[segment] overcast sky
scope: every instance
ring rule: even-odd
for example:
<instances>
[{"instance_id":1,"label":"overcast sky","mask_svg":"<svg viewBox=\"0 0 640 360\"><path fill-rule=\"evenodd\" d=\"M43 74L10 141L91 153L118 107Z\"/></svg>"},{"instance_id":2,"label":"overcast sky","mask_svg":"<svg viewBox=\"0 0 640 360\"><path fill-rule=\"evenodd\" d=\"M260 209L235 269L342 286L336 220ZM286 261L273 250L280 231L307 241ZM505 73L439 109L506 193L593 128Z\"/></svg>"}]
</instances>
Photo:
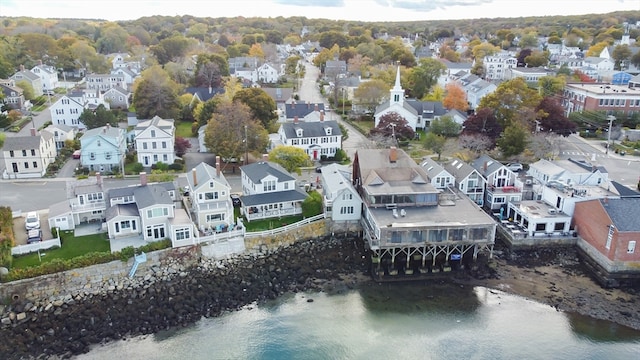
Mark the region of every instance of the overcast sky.
<instances>
[{"instance_id":1,"label":"overcast sky","mask_svg":"<svg viewBox=\"0 0 640 360\"><path fill-rule=\"evenodd\" d=\"M43 18L86 18L116 20L130 20L153 15L191 15L199 17L231 17L240 16L251 17L304 16L308 18L322 18L338 20L388 21L438 20L507 17L558 15L574 15L602 13L624 10L640 11L640 0L107 0L0 0L0 16L25 16Z\"/></svg>"}]
</instances>

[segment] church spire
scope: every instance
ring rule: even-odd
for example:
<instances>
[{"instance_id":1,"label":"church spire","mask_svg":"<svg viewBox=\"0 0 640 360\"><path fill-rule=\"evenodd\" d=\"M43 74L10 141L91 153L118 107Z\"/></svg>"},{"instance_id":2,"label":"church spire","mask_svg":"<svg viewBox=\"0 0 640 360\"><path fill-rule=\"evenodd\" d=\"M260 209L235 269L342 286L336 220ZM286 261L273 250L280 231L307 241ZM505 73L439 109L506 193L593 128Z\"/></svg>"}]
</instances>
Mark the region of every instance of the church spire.
<instances>
[{"instance_id":1,"label":"church spire","mask_svg":"<svg viewBox=\"0 0 640 360\"><path fill-rule=\"evenodd\" d=\"M398 63L396 78L394 87L390 90L390 104L392 104L396 103L401 105L403 104L404 96L404 91L402 87L401 88L400 77L400 66Z\"/></svg>"}]
</instances>

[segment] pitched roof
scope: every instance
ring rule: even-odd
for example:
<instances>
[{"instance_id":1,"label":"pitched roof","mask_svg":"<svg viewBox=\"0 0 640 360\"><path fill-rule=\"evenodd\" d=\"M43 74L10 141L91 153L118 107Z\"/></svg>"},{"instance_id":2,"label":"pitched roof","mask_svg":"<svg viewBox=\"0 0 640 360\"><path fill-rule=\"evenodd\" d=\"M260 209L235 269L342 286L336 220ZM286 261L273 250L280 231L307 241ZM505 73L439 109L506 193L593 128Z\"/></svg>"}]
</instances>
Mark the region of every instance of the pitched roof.
<instances>
[{"instance_id":1,"label":"pitched roof","mask_svg":"<svg viewBox=\"0 0 640 360\"><path fill-rule=\"evenodd\" d=\"M325 111L324 103L291 103L289 104L285 104L285 110L286 118L294 118L297 116L300 120L309 114L314 111Z\"/></svg>"},{"instance_id":2,"label":"pitched roof","mask_svg":"<svg viewBox=\"0 0 640 360\"><path fill-rule=\"evenodd\" d=\"M618 231L630 232L633 231L640 231L640 223L638 220L638 214L640 210L640 198L622 198L618 199L600 199L598 200L611 219L614 225Z\"/></svg>"},{"instance_id":3,"label":"pitched roof","mask_svg":"<svg viewBox=\"0 0 640 360\"><path fill-rule=\"evenodd\" d=\"M224 185L229 186L229 184L221 170L219 176L217 174L217 170L213 167L203 162L201 162L192 169L192 173L187 175L187 181L191 189L196 189L199 185L206 184L212 179L216 180ZM195 171L195 177L197 185L193 182L193 171Z\"/></svg>"},{"instance_id":4,"label":"pitched roof","mask_svg":"<svg viewBox=\"0 0 640 360\"><path fill-rule=\"evenodd\" d=\"M275 102L284 102L292 98L293 89L291 88L260 88L264 91L272 98L273 98Z\"/></svg>"},{"instance_id":5,"label":"pitched roof","mask_svg":"<svg viewBox=\"0 0 640 360\"><path fill-rule=\"evenodd\" d=\"M442 166L433 159L429 157L425 157L420 165L424 168L430 179L432 179L436 176L440 174L444 171L446 171Z\"/></svg>"},{"instance_id":6,"label":"pitched roof","mask_svg":"<svg viewBox=\"0 0 640 360\"><path fill-rule=\"evenodd\" d=\"M115 139L120 137L124 135L124 130L117 127L107 126L97 128L85 130L84 134L82 135L81 139L85 138L86 139L99 135L106 138L111 138Z\"/></svg>"},{"instance_id":7,"label":"pitched roof","mask_svg":"<svg viewBox=\"0 0 640 360\"><path fill-rule=\"evenodd\" d=\"M629 197L640 197L640 192L631 189L616 181L610 181L611 185L613 185L616 191L620 196L624 198Z\"/></svg>"},{"instance_id":8,"label":"pitched roof","mask_svg":"<svg viewBox=\"0 0 640 360\"><path fill-rule=\"evenodd\" d=\"M108 198L111 199L117 197L130 196L134 196L138 209L144 209L154 205L163 204L168 205L174 203L168 192L170 190L175 190L175 185L171 182L165 182L163 183L159 183L153 184L132 186L120 188L116 188L108 190Z\"/></svg>"},{"instance_id":9,"label":"pitched roof","mask_svg":"<svg viewBox=\"0 0 640 360\"><path fill-rule=\"evenodd\" d=\"M164 130L168 132L174 128L174 124L175 120L173 119L163 119L156 115L152 119L139 121L134 130L144 130L151 126L154 126L159 129Z\"/></svg>"},{"instance_id":10,"label":"pitched roof","mask_svg":"<svg viewBox=\"0 0 640 360\"><path fill-rule=\"evenodd\" d=\"M255 183L261 183L261 180L270 175L276 177L279 182L294 180L296 179L288 173L282 166L276 163L270 162L258 162L247 165L240 167L241 171L250 179Z\"/></svg>"},{"instance_id":11,"label":"pitched roof","mask_svg":"<svg viewBox=\"0 0 640 360\"><path fill-rule=\"evenodd\" d=\"M46 134L50 139L52 136L50 133L46 132L40 135L30 136L6 137L3 148L4 151L17 150L35 149L39 149L42 137ZM43 139L47 140L47 136Z\"/></svg>"},{"instance_id":12,"label":"pitched roof","mask_svg":"<svg viewBox=\"0 0 640 360\"><path fill-rule=\"evenodd\" d=\"M339 125L336 121L315 121L313 122L303 122L293 123L289 122L280 124L283 130L287 139L298 138L297 133L298 128L303 130L302 138L311 138L327 136L325 129L327 128L331 128L331 136L341 136L342 134Z\"/></svg>"},{"instance_id":13,"label":"pitched roof","mask_svg":"<svg viewBox=\"0 0 640 360\"><path fill-rule=\"evenodd\" d=\"M29 70L24 70L16 72L13 76L12 74L11 78L13 78L17 76L17 75L29 80L32 81L40 80L40 77L31 71Z\"/></svg>"},{"instance_id":14,"label":"pitched roof","mask_svg":"<svg viewBox=\"0 0 640 360\"><path fill-rule=\"evenodd\" d=\"M295 189L291 190L266 193L250 195L246 195L242 196L242 202L244 206L252 206L273 203L287 202L294 201L301 201L305 199L308 195L307 193L299 189Z\"/></svg>"},{"instance_id":15,"label":"pitched roof","mask_svg":"<svg viewBox=\"0 0 640 360\"><path fill-rule=\"evenodd\" d=\"M321 167L321 171L323 178L323 182L326 189L334 193L342 189L347 188L353 188L351 184L352 180L352 172L351 168L340 164L333 163L326 166Z\"/></svg>"},{"instance_id":16,"label":"pitched roof","mask_svg":"<svg viewBox=\"0 0 640 360\"><path fill-rule=\"evenodd\" d=\"M486 178L491 174L498 170L503 164L487 155L482 155L471 164L478 172ZM484 168L486 163L486 169Z\"/></svg>"},{"instance_id":17,"label":"pitched roof","mask_svg":"<svg viewBox=\"0 0 640 360\"><path fill-rule=\"evenodd\" d=\"M198 97L201 101L205 102L213 97L218 94L223 94L225 90L222 88L195 87L194 87L190 87L185 90L185 92L193 95Z\"/></svg>"},{"instance_id":18,"label":"pitched roof","mask_svg":"<svg viewBox=\"0 0 640 360\"><path fill-rule=\"evenodd\" d=\"M463 180L465 178L476 170L470 165L463 161L459 159L453 159L453 160L444 164L444 168L451 174L455 177L457 181Z\"/></svg>"},{"instance_id":19,"label":"pitched roof","mask_svg":"<svg viewBox=\"0 0 640 360\"><path fill-rule=\"evenodd\" d=\"M428 176L424 169L421 167L401 149L358 149L356 155L358 159L359 172L362 178L362 185L366 187L369 194L387 194L401 193L405 194L418 193L436 193L438 192L428 180ZM390 161L394 150L396 159L395 161Z\"/></svg>"}]
</instances>

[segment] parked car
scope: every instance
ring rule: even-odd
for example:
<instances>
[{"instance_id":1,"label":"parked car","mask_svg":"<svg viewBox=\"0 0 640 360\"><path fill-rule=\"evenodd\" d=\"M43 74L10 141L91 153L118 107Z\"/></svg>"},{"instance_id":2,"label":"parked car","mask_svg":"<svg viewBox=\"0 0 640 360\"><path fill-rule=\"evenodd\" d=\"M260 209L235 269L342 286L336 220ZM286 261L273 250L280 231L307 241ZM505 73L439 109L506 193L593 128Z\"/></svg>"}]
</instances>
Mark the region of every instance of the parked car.
<instances>
[{"instance_id":1,"label":"parked car","mask_svg":"<svg viewBox=\"0 0 640 360\"><path fill-rule=\"evenodd\" d=\"M72 158L75 159L80 159L81 155L81 151L79 150L75 150L72 155Z\"/></svg>"},{"instance_id":2,"label":"parked car","mask_svg":"<svg viewBox=\"0 0 640 360\"><path fill-rule=\"evenodd\" d=\"M505 166L510 170L514 172L518 172L523 170L523 165L519 163L510 163Z\"/></svg>"},{"instance_id":3,"label":"parked car","mask_svg":"<svg viewBox=\"0 0 640 360\"><path fill-rule=\"evenodd\" d=\"M29 244L42 241L42 231L39 229L32 229L34 230L29 230L28 233L27 244Z\"/></svg>"},{"instance_id":4,"label":"parked car","mask_svg":"<svg viewBox=\"0 0 640 360\"><path fill-rule=\"evenodd\" d=\"M241 202L240 197L238 194L231 194L230 197L232 201L234 207L239 207L241 206Z\"/></svg>"},{"instance_id":5,"label":"parked car","mask_svg":"<svg viewBox=\"0 0 640 360\"><path fill-rule=\"evenodd\" d=\"M25 224L26 230L40 229L40 220L39 216L37 212L28 212L25 220Z\"/></svg>"}]
</instances>

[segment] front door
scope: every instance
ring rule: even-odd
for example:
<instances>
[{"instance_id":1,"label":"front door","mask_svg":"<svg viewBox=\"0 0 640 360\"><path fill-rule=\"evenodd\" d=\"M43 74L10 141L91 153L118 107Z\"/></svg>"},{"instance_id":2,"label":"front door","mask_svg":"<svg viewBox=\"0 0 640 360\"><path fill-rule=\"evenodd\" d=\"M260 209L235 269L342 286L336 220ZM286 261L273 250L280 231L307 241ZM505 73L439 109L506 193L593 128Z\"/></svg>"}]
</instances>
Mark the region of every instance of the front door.
<instances>
[{"instance_id":1,"label":"front door","mask_svg":"<svg viewBox=\"0 0 640 360\"><path fill-rule=\"evenodd\" d=\"M164 239L165 237L165 228L163 227L158 227L154 228L154 238L157 239Z\"/></svg>"},{"instance_id":2,"label":"front door","mask_svg":"<svg viewBox=\"0 0 640 360\"><path fill-rule=\"evenodd\" d=\"M315 150L313 152L313 160L318 160L318 152L319 151Z\"/></svg>"}]
</instances>

